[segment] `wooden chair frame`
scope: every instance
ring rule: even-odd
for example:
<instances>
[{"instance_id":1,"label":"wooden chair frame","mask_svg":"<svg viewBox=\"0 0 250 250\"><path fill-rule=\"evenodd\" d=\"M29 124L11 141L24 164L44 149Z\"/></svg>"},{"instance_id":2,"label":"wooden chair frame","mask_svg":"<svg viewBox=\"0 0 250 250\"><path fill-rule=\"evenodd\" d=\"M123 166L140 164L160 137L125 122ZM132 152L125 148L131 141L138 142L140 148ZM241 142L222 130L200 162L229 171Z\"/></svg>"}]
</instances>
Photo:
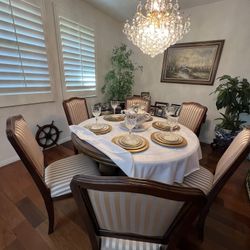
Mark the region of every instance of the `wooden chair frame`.
<instances>
[{"instance_id":1,"label":"wooden chair frame","mask_svg":"<svg viewBox=\"0 0 250 250\"><path fill-rule=\"evenodd\" d=\"M96 250L100 249L100 245L101 241L100 236L102 236L140 241L163 244L168 244L168 249L176 249L178 242L183 235L183 234L187 232L195 219L206 202L206 197L200 189L191 188L187 188L172 186L149 180L136 179L127 177L99 177L78 175L73 178L70 185L72 192L85 223L93 249ZM97 190L111 192L126 192L143 194L158 197L165 199L170 199L178 201L184 201L185 203L172 223L165 233L163 237L152 237L129 233L122 233L101 229L98 224L88 193L88 190Z\"/></svg>"},{"instance_id":2,"label":"wooden chair frame","mask_svg":"<svg viewBox=\"0 0 250 250\"><path fill-rule=\"evenodd\" d=\"M53 201L65 198L72 196L72 194L68 194L60 196L60 197L53 198L52 199L50 190L47 186L44 180L38 173L36 170L36 168L30 159L28 154L26 154L26 153L15 134L15 123L20 120L24 120L22 116L18 115L19 116L14 116L7 119L6 126L6 131L7 137L10 142L14 148L26 168L30 174L32 178L40 192L43 198L46 208L48 216L49 223L48 234L52 233L54 230L54 210ZM47 165L45 160L44 165L44 169L45 169Z\"/></svg>"},{"instance_id":3,"label":"wooden chair frame","mask_svg":"<svg viewBox=\"0 0 250 250\"><path fill-rule=\"evenodd\" d=\"M128 101L131 100L137 100L135 99L140 100L141 100L148 103L147 111L146 109L145 111L149 113L150 111L150 109L151 101L147 99L141 98L143 97L137 96L139 97L128 97L125 101L125 107L127 110L128 106Z\"/></svg>"},{"instance_id":4,"label":"wooden chair frame","mask_svg":"<svg viewBox=\"0 0 250 250\"><path fill-rule=\"evenodd\" d=\"M198 107L203 109L203 111L200 119L198 123L197 124L196 128L194 129L194 133L199 137L200 132L202 124L205 123L206 119L206 114L208 109L207 107L195 102L183 102L180 109L179 114L180 115L183 105L196 105Z\"/></svg>"},{"instance_id":5,"label":"wooden chair frame","mask_svg":"<svg viewBox=\"0 0 250 250\"><path fill-rule=\"evenodd\" d=\"M208 214L211 206L218 194L224 186L229 179L237 169L240 165L247 157L250 152L250 143L245 149L239 156L235 162L230 166L224 174L222 174L207 196L207 202L200 214L199 218L197 222L197 230L199 238L199 239L203 240L204 238L204 233L205 221Z\"/></svg>"},{"instance_id":6,"label":"wooden chair frame","mask_svg":"<svg viewBox=\"0 0 250 250\"><path fill-rule=\"evenodd\" d=\"M87 103L85 98L75 97L71 97L73 98L70 98L66 100L64 100L62 104L63 104L63 106L66 116L67 120L69 125L73 125L73 123L71 119L67 105L67 103L69 103L74 100L80 100L84 101L86 107L88 119L91 117L89 115Z\"/></svg>"}]
</instances>

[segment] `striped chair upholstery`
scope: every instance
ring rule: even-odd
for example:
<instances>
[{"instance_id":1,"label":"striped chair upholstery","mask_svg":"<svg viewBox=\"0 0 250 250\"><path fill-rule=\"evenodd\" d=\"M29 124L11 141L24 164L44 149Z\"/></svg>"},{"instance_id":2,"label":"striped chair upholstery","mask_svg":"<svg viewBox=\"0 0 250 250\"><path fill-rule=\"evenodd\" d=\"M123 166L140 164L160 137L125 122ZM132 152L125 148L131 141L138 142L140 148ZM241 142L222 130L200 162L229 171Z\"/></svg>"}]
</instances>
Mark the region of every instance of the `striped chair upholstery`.
<instances>
[{"instance_id":1,"label":"striped chair upholstery","mask_svg":"<svg viewBox=\"0 0 250 250\"><path fill-rule=\"evenodd\" d=\"M63 102L63 106L66 114L69 125L77 125L82 122L90 118L89 117L86 101L85 98L75 98L77 97L66 100Z\"/></svg>"},{"instance_id":2,"label":"striped chair upholstery","mask_svg":"<svg viewBox=\"0 0 250 250\"><path fill-rule=\"evenodd\" d=\"M183 103L180 111L179 116L178 122L183 125L187 127L191 130L198 135L200 127L206 116L207 108L197 103L193 103L192 102L188 103Z\"/></svg>"},{"instance_id":3,"label":"striped chair upholstery","mask_svg":"<svg viewBox=\"0 0 250 250\"><path fill-rule=\"evenodd\" d=\"M119 192L105 192L90 190L88 192L100 228L105 230L126 233L130 233L151 236L162 236L178 213L183 204L182 202L172 201L152 196L133 193ZM159 221L158 218L162 218Z\"/></svg>"},{"instance_id":4,"label":"striped chair upholstery","mask_svg":"<svg viewBox=\"0 0 250 250\"><path fill-rule=\"evenodd\" d=\"M22 148L22 150L26 152L27 156L35 169L40 176L43 177L44 175L44 157L43 153L40 148L32 133L24 119L20 119L15 122L15 133L16 137Z\"/></svg>"},{"instance_id":5,"label":"striped chair upholstery","mask_svg":"<svg viewBox=\"0 0 250 250\"><path fill-rule=\"evenodd\" d=\"M164 246L164 247L160 244L146 242L136 241L123 239L104 237L102 237L101 242L101 250L163 250L167 249L167 246Z\"/></svg>"},{"instance_id":6,"label":"striped chair upholstery","mask_svg":"<svg viewBox=\"0 0 250 250\"><path fill-rule=\"evenodd\" d=\"M180 186L186 187L190 187L197 188L204 192L206 195L209 193L213 186L214 176L210 171L205 168L201 166L200 165L200 169L192 173L186 177L184 179L183 183L175 183L175 185Z\"/></svg>"},{"instance_id":7,"label":"striped chair upholstery","mask_svg":"<svg viewBox=\"0 0 250 250\"><path fill-rule=\"evenodd\" d=\"M250 129L245 129L239 133L225 152L220 159L216 167L215 175L206 169L202 167L199 170L192 173L185 178L182 184L175 184L180 185L186 187L194 187L199 189L203 191L207 196L218 181L220 177L224 175L236 161L243 152L250 144Z\"/></svg>"},{"instance_id":8,"label":"striped chair upholstery","mask_svg":"<svg viewBox=\"0 0 250 250\"><path fill-rule=\"evenodd\" d=\"M53 198L58 197L67 194L71 193L70 187L70 183L73 177L74 176L79 174L90 175L96 175L96 176L100 175L98 168L96 163L88 157L82 154L77 154L57 161L53 163L46 167L45 172L45 182L50 189L52 199Z\"/></svg>"},{"instance_id":9,"label":"striped chair upholstery","mask_svg":"<svg viewBox=\"0 0 250 250\"><path fill-rule=\"evenodd\" d=\"M219 161L216 168L214 179L214 184L218 181L221 176L226 172L239 157L242 153L250 144L250 129L245 129L239 133L234 139Z\"/></svg>"},{"instance_id":10,"label":"striped chair upholstery","mask_svg":"<svg viewBox=\"0 0 250 250\"><path fill-rule=\"evenodd\" d=\"M132 105L141 105L145 106L145 111L148 112L150 111L150 100L145 99L141 97L130 97L132 98L127 98L125 103L126 109L128 109L132 107L134 106Z\"/></svg>"}]
</instances>

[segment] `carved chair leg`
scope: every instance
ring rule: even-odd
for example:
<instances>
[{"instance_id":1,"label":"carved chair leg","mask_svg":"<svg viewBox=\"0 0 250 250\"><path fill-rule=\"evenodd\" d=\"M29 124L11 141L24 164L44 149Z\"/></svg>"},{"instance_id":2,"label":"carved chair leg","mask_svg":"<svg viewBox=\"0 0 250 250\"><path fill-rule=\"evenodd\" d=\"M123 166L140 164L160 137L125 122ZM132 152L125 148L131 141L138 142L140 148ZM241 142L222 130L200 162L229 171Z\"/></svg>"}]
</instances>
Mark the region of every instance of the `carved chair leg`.
<instances>
[{"instance_id":1,"label":"carved chair leg","mask_svg":"<svg viewBox=\"0 0 250 250\"><path fill-rule=\"evenodd\" d=\"M48 216L49 227L48 230L48 234L50 234L54 232L54 208L53 201L51 200L47 200L45 203Z\"/></svg>"},{"instance_id":2,"label":"carved chair leg","mask_svg":"<svg viewBox=\"0 0 250 250\"><path fill-rule=\"evenodd\" d=\"M208 215L209 209L205 209L207 210L204 210L204 213L203 211L198 219L196 226L197 231L198 235L198 239L202 241L204 240L204 235L205 223L207 215Z\"/></svg>"}]
</instances>

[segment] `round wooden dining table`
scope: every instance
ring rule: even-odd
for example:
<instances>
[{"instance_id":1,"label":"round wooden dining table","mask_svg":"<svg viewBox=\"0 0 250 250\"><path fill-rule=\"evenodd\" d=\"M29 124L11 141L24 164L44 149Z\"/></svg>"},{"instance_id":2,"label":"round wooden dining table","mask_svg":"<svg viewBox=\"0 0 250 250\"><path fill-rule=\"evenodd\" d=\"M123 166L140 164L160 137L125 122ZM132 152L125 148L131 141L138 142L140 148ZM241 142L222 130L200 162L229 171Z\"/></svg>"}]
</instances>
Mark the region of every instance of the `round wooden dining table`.
<instances>
[{"instance_id":1,"label":"round wooden dining table","mask_svg":"<svg viewBox=\"0 0 250 250\"><path fill-rule=\"evenodd\" d=\"M154 180L168 184L172 184L175 182L182 183L185 176L186 176L200 168L199 161L201 158L201 152L199 140L195 134L185 126L180 125L180 130L176 132L185 138L187 142L186 146L182 148L168 148L157 144L150 139L153 132L159 131L152 126L152 122L159 120L164 122L164 118L153 117L153 121L148 122L148 129L142 132L137 132L135 133L146 138L149 142L149 147L146 151L138 153L132 153L134 164L132 167L122 168L123 172L130 177ZM79 138L76 134L72 133L72 141L77 150L87 155L99 163L106 166L117 167L113 160L93 145ZM98 122L108 124L112 126L111 132L103 135L97 135L104 138L110 142L114 136L128 133L121 124L123 122L110 122L103 119L103 117L99 117ZM95 123L94 117L79 124L80 128Z\"/></svg>"}]
</instances>

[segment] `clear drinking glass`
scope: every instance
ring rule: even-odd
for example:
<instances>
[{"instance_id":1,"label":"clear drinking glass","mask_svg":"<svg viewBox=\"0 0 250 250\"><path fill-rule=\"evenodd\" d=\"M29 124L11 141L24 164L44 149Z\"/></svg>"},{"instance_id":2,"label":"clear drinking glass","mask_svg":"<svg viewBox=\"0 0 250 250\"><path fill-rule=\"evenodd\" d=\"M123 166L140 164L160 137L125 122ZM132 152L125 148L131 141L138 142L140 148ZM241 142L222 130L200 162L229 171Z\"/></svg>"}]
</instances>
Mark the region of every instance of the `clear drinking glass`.
<instances>
[{"instance_id":1,"label":"clear drinking glass","mask_svg":"<svg viewBox=\"0 0 250 250\"><path fill-rule=\"evenodd\" d=\"M111 105L114 111L114 115L115 113L115 111L117 107L119 104L119 102L117 101L112 100L111 103Z\"/></svg>"},{"instance_id":2,"label":"clear drinking glass","mask_svg":"<svg viewBox=\"0 0 250 250\"><path fill-rule=\"evenodd\" d=\"M166 114L167 118L166 116L167 119L171 117L172 116L174 116L176 111L176 107L171 105L170 103L166 108L165 110Z\"/></svg>"},{"instance_id":3,"label":"clear drinking glass","mask_svg":"<svg viewBox=\"0 0 250 250\"><path fill-rule=\"evenodd\" d=\"M132 134L132 129L136 126L137 122L137 118L136 114L126 114L125 120L125 124L129 131L129 138L131 138Z\"/></svg>"},{"instance_id":4,"label":"clear drinking glass","mask_svg":"<svg viewBox=\"0 0 250 250\"><path fill-rule=\"evenodd\" d=\"M173 132L178 123L178 117L170 116L169 119L170 128L170 132Z\"/></svg>"},{"instance_id":5,"label":"clear drinking glass","mask_svg":"<svg viewBox=\"0 0 250 250\"><path fill-rule=\"evenodd\" d=\"M98 123L98 116L100 116L101 112L101 106L99 105L95 105L91 106L93 116L94 116L96 121L95 126L96 129L98 126L97 121Z\"/></svg>"}]
</instances>

